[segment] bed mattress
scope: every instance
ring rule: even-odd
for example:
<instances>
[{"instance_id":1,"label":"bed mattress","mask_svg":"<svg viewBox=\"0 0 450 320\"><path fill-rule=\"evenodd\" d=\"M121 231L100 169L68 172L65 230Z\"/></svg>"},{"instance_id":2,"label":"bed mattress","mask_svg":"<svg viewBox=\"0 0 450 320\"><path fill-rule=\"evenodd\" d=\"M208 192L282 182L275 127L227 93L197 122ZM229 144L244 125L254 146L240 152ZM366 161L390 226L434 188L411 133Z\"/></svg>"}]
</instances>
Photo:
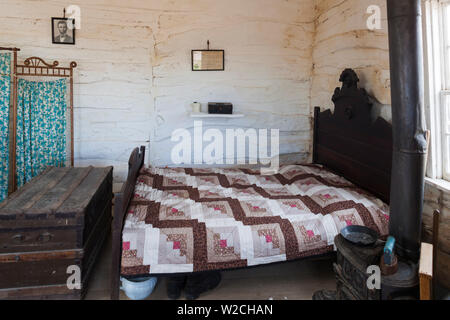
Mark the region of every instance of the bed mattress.
<instances>
[{"instance_id":1,"label":"bed mattress","mask_svg":"<svg viewBox=\"0 0 450 320\"><path fill-rule=\"evenodd\" d=\"M329 253L334 250L334 237L347 225L365 225L384 235L388 234L389 207L380 200L357 187L345 179L318 165L289 165L281 167L276 175L261 175L259 170L231 168L213 169L178 168L142 168L136 183L135 193L129 207L122 236L122 249L121 275L128 276L151 274L169 274L231 269L286 261Z\"/></svg>"}]
</instances>

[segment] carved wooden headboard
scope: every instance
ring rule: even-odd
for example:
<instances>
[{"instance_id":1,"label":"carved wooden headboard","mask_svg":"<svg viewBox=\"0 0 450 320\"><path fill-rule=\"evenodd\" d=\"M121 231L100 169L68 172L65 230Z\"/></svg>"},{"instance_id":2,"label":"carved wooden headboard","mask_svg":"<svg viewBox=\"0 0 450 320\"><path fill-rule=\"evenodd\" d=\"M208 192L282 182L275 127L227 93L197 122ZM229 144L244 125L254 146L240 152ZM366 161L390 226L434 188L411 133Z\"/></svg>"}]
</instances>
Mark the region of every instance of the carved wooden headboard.
<instances>
[{"instance_id":1,"label":"carved wooden headboard","mask_svg":"<svg viewBox=\"0 0 450 320\"><path fill-rule=\"evenodd\" d=\"M336 88L332 100L335 106L334 113L330 109L321 112L318 106L314 110L313 162L327 167L343 176L357 185L375 195L389 204L392 157L392 126L385 120L379 117L375 120L372 116L372 105L365 90L356 86L359 80L355 72L351 69L345 69L341 75L342 88Z\"/></svg>"}]
</instances>

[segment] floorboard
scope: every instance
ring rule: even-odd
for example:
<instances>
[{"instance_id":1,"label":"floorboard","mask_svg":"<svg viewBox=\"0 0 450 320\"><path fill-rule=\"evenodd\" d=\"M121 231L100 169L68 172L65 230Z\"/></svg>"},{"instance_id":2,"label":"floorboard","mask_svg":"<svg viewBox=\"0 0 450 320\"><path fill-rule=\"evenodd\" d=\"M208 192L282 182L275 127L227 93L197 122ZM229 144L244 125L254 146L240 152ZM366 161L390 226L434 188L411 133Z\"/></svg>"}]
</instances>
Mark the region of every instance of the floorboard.
<instances>
[{"instance_id":1,"label":"floorboard","mask_svg":"<svg viewBox=\"0 0 450 320\"><path fill-rule=\"evenodd\" d=\"M291 300L309 300L315 291L321 289L334 289L336 284L331 260L302 260L251 268L227 271L222 272L222 281L217 288L202 295L199 300ZM89 284L85 300L100 300L109 299L111 240L109 239L102 250L100 257L94 268ZM168 299L166 293L166 278L160 278L153 292L147 299L151 300L163 300ZM122 291L119 299L129 299Z\"/></svg>"}]
</instances>

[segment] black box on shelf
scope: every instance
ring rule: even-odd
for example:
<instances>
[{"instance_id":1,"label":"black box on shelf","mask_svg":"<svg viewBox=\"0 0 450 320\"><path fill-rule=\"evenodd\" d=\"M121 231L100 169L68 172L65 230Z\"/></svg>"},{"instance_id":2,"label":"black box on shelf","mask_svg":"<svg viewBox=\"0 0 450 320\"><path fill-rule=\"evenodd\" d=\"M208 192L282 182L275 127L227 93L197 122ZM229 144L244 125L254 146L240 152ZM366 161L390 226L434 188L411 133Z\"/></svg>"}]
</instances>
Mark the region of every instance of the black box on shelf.
<instances>
[{"instance_id":1,"label":"black box on shelf","mask_svg":"<svg viewBox=\"0 0 450 320\"><path fill-rule=\"evenodd\" d=\"M209 102L208 105L208 113L211 114L232 114L233 112L233 105L230 103L225 103Z\"/></svg>"}]
</instances>

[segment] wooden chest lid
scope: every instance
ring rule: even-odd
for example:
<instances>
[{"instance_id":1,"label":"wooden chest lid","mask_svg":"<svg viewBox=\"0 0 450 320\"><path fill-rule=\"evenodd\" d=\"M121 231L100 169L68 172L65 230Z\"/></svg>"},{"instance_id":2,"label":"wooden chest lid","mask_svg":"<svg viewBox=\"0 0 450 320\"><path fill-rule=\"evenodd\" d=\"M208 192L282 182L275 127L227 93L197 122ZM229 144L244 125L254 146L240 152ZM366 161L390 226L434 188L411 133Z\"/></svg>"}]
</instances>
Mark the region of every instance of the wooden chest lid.
<instances>
[{"instance_id":1,"label":"wooden chest lid","mask_svg":"<svg viewBox=\"0 0 450 320\"><path fill-rule=\"evenodd\" d=\"M52 215L54 219L80 216L84 213L86 208L97 191L109 174L112 180L112 167L96 168L92 167L74 168L47 167L41 174L35 177L25 185L10 196L0 204L0 220L43 219Z\"/></svg>"}]
</instances>

